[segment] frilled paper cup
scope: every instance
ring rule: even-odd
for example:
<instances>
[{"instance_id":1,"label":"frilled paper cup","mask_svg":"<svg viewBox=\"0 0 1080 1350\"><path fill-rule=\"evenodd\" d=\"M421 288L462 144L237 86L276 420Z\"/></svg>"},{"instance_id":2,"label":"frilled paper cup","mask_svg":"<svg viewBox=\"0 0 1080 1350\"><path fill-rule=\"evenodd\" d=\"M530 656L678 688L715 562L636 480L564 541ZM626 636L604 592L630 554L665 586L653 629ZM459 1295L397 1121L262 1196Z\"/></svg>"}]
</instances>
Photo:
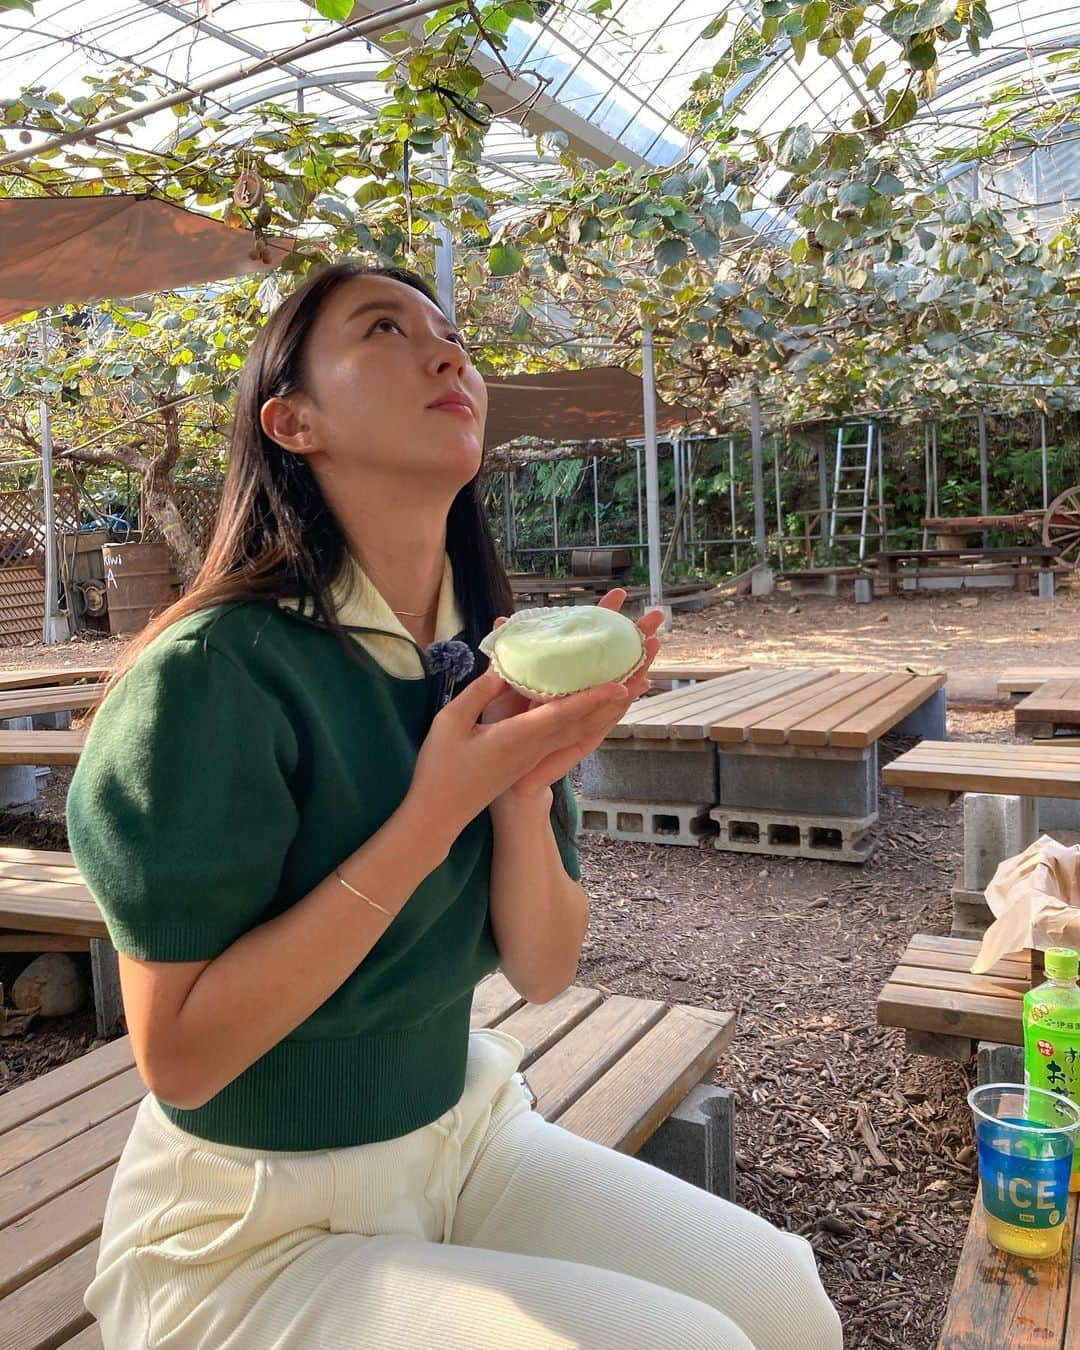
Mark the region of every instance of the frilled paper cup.
<instances>
[{"instance_id":1,"label":"frilled paper cup","mask_svg":"<svg viewBox=\"0 0 1080 1350\"><path fill-rule=\"evenodd\" d=\"M644 638L636 625L618 612L597 606L521 609L481 641L479 649L487 655L502 680L524 696L537 701L550 701L609 682L621 683L640 669L646 659Z\"/></svg>"}]
</instances>

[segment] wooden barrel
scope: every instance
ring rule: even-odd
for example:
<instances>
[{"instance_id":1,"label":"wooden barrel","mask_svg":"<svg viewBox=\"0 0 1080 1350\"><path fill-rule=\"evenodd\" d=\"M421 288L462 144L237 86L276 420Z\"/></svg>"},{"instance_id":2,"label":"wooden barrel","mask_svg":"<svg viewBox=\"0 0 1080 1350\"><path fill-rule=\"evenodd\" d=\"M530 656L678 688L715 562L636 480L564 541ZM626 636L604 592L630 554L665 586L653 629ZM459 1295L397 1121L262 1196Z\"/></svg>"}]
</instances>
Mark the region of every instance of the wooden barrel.
<instances>
[{"instance_id":1,"label":"wooden barrel","mask_svg":"<svg viewBox=\"0 0 1080 1350\"><path fill-rule=\"evenodd\" d=\"M134 542L122 544L106 544L102 546L110 632L114 635L139 632L153 616L169 606L179 595L179 582L168 545L163 542L150 543Z\"/></svg>"},{"instance_id":2,"label":"wooden barrel","mask_svg":"<svg viewBox=\"0 0 1080 1350\"><path fill-rule=\"evenodd\" d=\"M581 577L607 577L616 576L628 570L631 565L631 551L623 546L613 548L577 548L572 550L571 561L572 576Z\"/></svg>"}]
</instances>

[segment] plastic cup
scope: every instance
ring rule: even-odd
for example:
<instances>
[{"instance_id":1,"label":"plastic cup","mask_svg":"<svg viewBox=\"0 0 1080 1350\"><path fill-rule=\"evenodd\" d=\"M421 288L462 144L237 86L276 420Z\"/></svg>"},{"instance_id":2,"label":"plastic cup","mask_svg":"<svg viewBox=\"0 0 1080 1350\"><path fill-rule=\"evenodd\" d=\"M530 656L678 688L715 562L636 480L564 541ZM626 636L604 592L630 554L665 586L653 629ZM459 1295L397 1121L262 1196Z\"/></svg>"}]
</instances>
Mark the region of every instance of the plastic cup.
<instances>
[{"instance_id":1,"label":"plastic cup","mask_svg":"<svg viewBox=\"0 0 1080 1350\"><path fill-rule=\"evenodd\" d=\"M1032 1260L1054 1257L1060 1249L1069 1199L1069 1182L1080 1119L1080 1109L1069 1098L1044 1089L1004 1083L978 1086L967 1097L974 1116L982 1197L988 1238L1000 1250Z\"/></svg>"}]
</instances>

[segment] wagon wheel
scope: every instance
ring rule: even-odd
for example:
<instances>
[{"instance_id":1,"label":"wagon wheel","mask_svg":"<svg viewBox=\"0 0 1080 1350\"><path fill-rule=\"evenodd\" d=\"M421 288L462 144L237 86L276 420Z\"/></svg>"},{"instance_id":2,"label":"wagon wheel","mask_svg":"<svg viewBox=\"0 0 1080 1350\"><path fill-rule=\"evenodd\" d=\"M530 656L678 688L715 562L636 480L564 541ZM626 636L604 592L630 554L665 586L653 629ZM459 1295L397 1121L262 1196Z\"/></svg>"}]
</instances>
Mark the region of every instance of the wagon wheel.
<instances>
[{"instance_id":1,"label":"wagon wheel","mask_svg":"<svg viewBox=\"0 0 1080 1350\"><path fill-rule=\"evenodd\" d=\"M1063 492L1050 504L1043 517L1043 541L1045 545L1057 549L1056 564L1073 569L1080 563L1080 485L1075 485Z\"/></svg>"}]
</instances>

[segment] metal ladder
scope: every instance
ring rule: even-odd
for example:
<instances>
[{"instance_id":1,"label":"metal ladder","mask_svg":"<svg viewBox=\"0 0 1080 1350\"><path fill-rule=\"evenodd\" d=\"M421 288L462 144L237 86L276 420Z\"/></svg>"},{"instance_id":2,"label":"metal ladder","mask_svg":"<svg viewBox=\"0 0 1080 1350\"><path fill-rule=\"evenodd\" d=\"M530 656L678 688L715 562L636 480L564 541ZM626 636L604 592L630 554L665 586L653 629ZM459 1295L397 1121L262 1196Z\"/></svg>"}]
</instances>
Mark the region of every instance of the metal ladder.
<instances>
[{"instance_id":1,"label":"metal ladder","mask_svg":"<svg viewBox=\"0 0 1080 1350\"><path fill-rule=\"evenodd\" d=\"M846 518L859 518L860 526L858 555L861 562L866 556L867 526L871 501L875 458L877 451L877 433L874 423L866 422L864 441L845 441L846 433L860 428L841 425L837 430L832 503L829 518L828 545L832 547L837 537L837 521ZM854 457L845 463L845 454Z\"/></svg>"}]
</instances>

